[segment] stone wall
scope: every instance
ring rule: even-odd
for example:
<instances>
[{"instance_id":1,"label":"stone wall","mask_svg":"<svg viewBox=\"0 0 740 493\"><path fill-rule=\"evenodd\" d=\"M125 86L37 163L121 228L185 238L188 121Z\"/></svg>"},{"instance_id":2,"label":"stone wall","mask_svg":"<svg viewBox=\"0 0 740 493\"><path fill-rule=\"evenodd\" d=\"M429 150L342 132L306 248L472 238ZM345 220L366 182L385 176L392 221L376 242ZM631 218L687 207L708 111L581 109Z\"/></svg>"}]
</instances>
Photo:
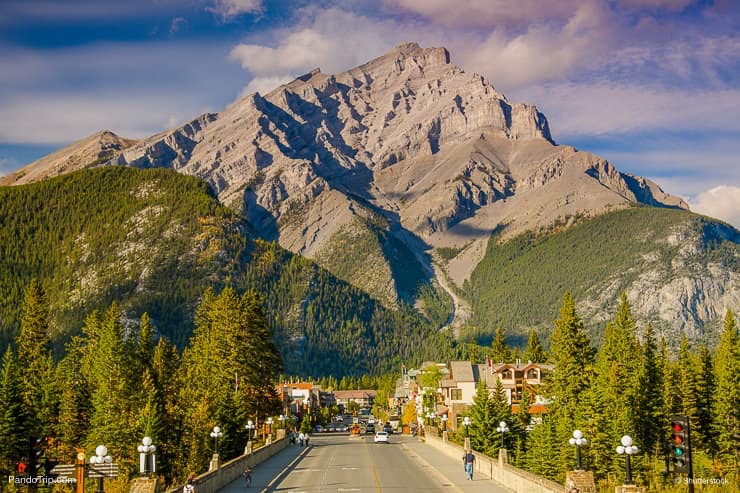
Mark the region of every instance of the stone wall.
<instances>
[{"instance_id":1,"label":"stone wall","mask_svg":"<svg viewBox=\"0 0 740 493\"><path fill-rule=\"evenodd\" d=\"M196 477L193 484L195 485L196 493L215 493L239 477L247 466L254 468L254 466L268 459L288 446L288 439L282 438L274 441L269 445L264 446L256 450L251 454L243 455L229 461L221 465L219 469L202 474ZM175 488L167 490L166 493L182 493L183 484Z\"/></svg>"},{"instance_id":2,"label":"stone wall","mask_svg":"<svg viewBox=\"0 0 740 493\"><path fill-rule=\"evenodd\" d=\"M516 493L563 493L565 490L564 486L540 476L522 470L500 460L491 458L478 452L474 452L476 457L475 468L476 473L494 480ZM464 451L463 447L448 441L443 442L440 438L427 435L426 440L427 444L443 452L457 462L461 462Z\"/></svg>"}]
</instances>

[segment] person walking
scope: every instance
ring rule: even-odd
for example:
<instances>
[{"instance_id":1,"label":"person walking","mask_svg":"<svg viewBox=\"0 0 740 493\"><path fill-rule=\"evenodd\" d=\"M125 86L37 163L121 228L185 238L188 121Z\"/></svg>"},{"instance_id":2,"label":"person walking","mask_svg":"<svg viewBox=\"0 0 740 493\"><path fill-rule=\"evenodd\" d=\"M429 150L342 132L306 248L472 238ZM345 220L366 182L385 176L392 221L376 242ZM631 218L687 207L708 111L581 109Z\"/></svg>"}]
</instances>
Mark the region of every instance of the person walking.
<instances>
[{"instance_id":1,"label":"person walking","mask_svg":"<svg viewBox=\"0 0 740 493\"><path fill-rule=\"evenodd\" d=\"M248 465L243 473L244 478L247 489L251 487L251 479L252 481L251 473L251 469Z\"/></svg>"},{"instance_id":2,"label":"person walking","mask_svg":"<svg viewBox=\"0 0 740 493\"><path fill-rule=\"evenodd\" d=\"M303 432L300 432L299 437L298 435L299 442L299 446L302 447L303 447L305 438L305 436Z\"/></svg>"},{"instance_id":3,"label":"person walking","mask_svg":"<svg viewBox=\"0 0 740 493\"><path fill-rule=\"evenodd\" d=\"M466 472L468 481L473 479L474 464L475 462L475 456L472 451L473 450L468 449L464 454L463 459L465 472Z\"/></svg>"},{"instance_id":4,"label":"person walking","mask_svg":"<svg viewBox=\"0 0 740 493\"><path fill-rule=\"evenodd\" d=\"M195 487L193 483L194 481L195 475L191 473L187 479L187 483L183 488L183 493L195 493Z\"/></svg>"}]
</instances>

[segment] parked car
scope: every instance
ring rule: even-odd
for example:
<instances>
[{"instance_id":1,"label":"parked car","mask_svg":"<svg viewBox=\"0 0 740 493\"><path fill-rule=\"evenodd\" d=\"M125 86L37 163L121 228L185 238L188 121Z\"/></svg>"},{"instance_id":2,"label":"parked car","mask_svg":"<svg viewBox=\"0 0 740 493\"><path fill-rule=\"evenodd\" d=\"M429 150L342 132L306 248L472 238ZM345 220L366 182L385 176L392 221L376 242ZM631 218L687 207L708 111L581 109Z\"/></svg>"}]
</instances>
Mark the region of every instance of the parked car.
<instances>
[{"instance_id":1,"label":"parked car","mask_svg":"<svg viewBox=\"0 0 740 493\"><path fill-rule=\"evenodd\" d=\"M377 443L387 443L389 442L389 438L388 434L384 431L380 431L375 434L374 438L374 442Z\"/></svg>"},{"instance_id":2,"label":"parked car","mask_svg":"<svg viewBox=\"0 0 740 493\"><path fill-rule=\"evenodd\" d=\"M389 434L389 435L393 433L393 429L391 425L390 424L386 424L383 428L383 431Z\"/></svg>"},{"instance_id":3,"label":"parked car","mask_svg":"<svg viewBox=\"0 0 740 493\"><path fill-rule=\"evenodd\" d=\"M315 427L315 431L319 433L323 432L323 427L321 425L318 425Z\"/></svg>"},{"instance_id":4,"label":"parked car","mask_svg":"<svg viewBox=\"0 0 740 493\"><path fill-rule=\"evenodd\" d=\"M375 428L374 424L370 423L366 426L366 433L369 434L375 433Z\"/></svg>"}]
</instances>

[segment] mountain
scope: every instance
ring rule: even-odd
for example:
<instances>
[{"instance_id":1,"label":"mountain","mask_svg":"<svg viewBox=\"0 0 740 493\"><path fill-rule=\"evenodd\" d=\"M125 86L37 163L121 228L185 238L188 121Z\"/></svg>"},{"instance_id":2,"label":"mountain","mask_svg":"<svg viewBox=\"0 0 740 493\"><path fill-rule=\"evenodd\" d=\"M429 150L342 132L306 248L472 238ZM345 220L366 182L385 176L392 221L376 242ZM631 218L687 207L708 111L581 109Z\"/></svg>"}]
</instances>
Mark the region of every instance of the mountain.
<instances>
[{"instance_id":1,"label":"mountain","mask_svg":"<svg viewBox=\"0 0 740 493\"><path fill-rule=\"evenodd\" d=\"M30 183L43 179L86 168L90 168L108 161L112 158L119 155L121 151L135 144L136 140L122 138L112 132L105 130L94 134L84 139L40 159L10 174L0 178L0 185L18 185Z\"/></svg>"},{"instance_id":2,"label":"mountain","mask_svg":"<svg viewBox=\"0 0 740 493\"><path fill-rule=\"evenodd\" d=\"M404 360L440 356L442 348L450 348L450 342L427 345L422 342L437 340L439 323L430 323L409 306L389 310L362 291L342 281L306 259L287 252L275 244L258 239L241 216L219 204L209 186L201 180L164 169L141 170L124 167L100 167L16 187L0 187L0 345L3 349L18 332L24 288L37 277L46 291L50 309L52 337L57 349L81 328L84 317L117 301L130 323L148 311L160 333L182 349L192 333L194 312L205 289L232 285L239 289L256 289L262 294L276 343L290 374L327 375L361 374L385 371Z\"/></svg>"},{"instance_id":3,"label":"mountain","mask_svg":"<svg viewBox=\"0 0 740 493\"><path fill-rule=\"evenodd\" d=\"M623 173L599 156L554 143L546 117L533 105L511 102L480 75L466 72L452 63L446 48L424 48L409 42L357 68L331 76L316 69L264 95L257 93L243 97L219 113L204 114L183 125L115 150L106 163L142 168L165 167L202 178L210 184L221 202L243 215L261 237L278 241L283 248L312 259L348 283L358 286L388 307L412 302L428 316L454 304L454 323L458 325L467 317L467 306L479 303L460 289L486 255L493 232L501 242L532 232L545 234L559 225L642 205L673 209L688 209L682 200L664 193L658 185L644 178ZM735 290L737 285L728 284L722 289ZM699 314L701 324L710 319Z\"/></svg>"}]
</instances>

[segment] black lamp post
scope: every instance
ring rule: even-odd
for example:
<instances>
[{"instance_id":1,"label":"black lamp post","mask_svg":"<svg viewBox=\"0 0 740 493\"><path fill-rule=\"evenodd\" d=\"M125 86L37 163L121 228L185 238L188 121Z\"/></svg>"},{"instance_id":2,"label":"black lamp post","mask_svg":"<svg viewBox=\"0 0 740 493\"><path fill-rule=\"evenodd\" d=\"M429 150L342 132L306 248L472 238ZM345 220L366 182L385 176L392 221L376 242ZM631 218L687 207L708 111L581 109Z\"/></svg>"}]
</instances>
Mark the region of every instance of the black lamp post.
<instances>
[{"instance_id":1,"label":"black lamp post","mask_svg":"<svg viewBox=\"0 0 740 493\"><path fill-rule=\"evenodd\" d=\"M501 433L501 447L503 450L504 446L504 433L509 432L510 430L506 422L505 421L501 421L496 429L497 432Z\"/></svg>"},{"instance_id":2,"label":"black lamp post","mask_svg":"<svg viewBox=\"0 0 740 493\"><path fill-rule=\"evenodd\" d=\"M624 454L626 459L626 474L625 485L632 485L633 483L631 473L631 466L630 459L631 455L635 455L639 452L638 447L632 444L632 437L626 435L621 438L621 445L616 448L616 452L621 455Z\"/></svg>"},{"instance_id":3,"label":"black lamp post","mask_svg":"<svg viewBox=\"0 0 740 493\"><path fill-rule=\"evenodd\" d=\"M576 446L576 450L577 470L582 470L581 452L580 447L588 442L587 441L583 434L581 430L575 430L573 433L573 437L569 439L569 443Z\"/></svg>"}]
</instances>

